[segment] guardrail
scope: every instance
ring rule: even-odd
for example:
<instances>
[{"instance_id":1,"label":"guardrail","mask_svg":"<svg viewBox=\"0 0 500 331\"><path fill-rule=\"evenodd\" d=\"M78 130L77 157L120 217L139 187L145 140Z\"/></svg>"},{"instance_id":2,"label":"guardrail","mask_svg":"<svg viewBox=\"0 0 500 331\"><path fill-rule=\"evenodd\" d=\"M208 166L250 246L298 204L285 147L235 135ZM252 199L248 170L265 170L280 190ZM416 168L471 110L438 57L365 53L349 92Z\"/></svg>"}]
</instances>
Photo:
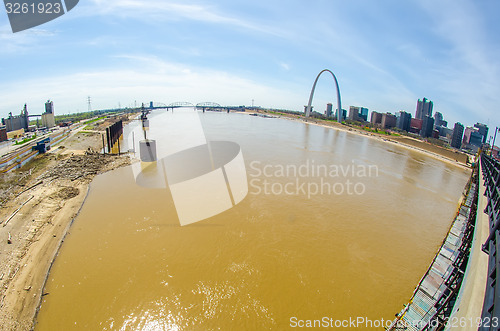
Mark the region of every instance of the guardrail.
<instances>
[{"instance_id":1,"label":"guardrail","mask_svg":"<svg viewBox=\"0 0 500 331\"><path fill-rule=\"evenodd\" d=\"M488 199L485 211L489 218L489 224L490 234L487 240L482 247L483 251L489 255L488 268L488 276L482 315L482 321L495 321L500 322L500 287L496 286L500 278L500 190L500 163L485 154L481 154L481 164L485 188L485 195ZM493 323L485 323L478 330L497 330L497 327L493 328Z\"/></svg>"}]
</instances>

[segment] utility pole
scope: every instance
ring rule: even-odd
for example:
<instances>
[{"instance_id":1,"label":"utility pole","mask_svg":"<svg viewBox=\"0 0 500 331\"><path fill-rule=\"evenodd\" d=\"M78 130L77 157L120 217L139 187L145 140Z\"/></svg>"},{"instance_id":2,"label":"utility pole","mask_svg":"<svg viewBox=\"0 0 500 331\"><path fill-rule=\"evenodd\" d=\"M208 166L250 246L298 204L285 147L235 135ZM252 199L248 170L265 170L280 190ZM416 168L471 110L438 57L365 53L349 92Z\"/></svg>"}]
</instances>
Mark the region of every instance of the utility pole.
<instances>
[{"instance_id":1,"label":"utility pole","mask_svg":"<svg viewBox=\"0 0 500 331\"><path fill-rule=\"evenodd\" d=\"M252 99L252 108L254 108L254 99Z\"/></svg>"},{"instance_id":2,"label":"utility pole","mask_svg":"<svg viewBox=\"0 0 500 331\"><path fill-rule=\"evenodd\" d=\"M88 111L90 112L92 110L91 103L91 98L92 97L88 96Z\"/></svg>"},{"instance_id":3,"label":"utility pole","mask_svg":"<svg viewBox=\"0 0 500 331\"><path fill-rule=\"evenodd\" d=\"M491 148L490 157L493 153L493 150L495 146L495 143L497 131L499 131L499 127L496 127L495 130L495 132L492 145L491 144Z\"/></svg>"}]
</instances>

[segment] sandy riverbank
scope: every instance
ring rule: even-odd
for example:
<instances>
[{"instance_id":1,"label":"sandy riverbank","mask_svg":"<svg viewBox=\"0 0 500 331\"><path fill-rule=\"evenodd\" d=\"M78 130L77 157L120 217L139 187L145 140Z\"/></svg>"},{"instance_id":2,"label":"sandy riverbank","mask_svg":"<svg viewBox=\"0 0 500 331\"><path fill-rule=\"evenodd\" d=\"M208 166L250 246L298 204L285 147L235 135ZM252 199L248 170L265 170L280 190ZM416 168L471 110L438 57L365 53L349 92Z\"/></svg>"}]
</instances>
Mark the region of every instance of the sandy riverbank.
<instances>
[{"instance_id":1,"label":"sandy riverbank","mask_svg":"<svg viewBox=\"0 0 500 331\"><path fill-rule=\"evenodd\" d=\"M99 150L102 141L100 133L79 132L73 135L49 153L38 157L24 168L12 174L4 174L2 180L4 185L2 194L5 198L0 209L0 284L0 330L30 330L33 325L33 320L42 295L51 295L42 291L46 277L68 230L72 222L77 215L86 197L90 183L95 175L129 164L130 160L128 156L105 156L88 150ZM18 210L17 214L10 218Z\"/></svg>"}]
</instances>

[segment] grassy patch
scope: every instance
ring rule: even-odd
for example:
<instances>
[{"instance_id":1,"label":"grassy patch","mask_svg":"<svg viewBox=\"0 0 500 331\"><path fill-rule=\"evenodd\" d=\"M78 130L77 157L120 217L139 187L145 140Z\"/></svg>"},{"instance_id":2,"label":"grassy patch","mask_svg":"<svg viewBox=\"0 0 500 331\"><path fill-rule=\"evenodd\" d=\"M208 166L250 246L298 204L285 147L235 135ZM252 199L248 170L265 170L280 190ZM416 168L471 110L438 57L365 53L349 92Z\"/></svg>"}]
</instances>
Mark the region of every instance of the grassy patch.
<instances>
[{"instance_id":1,"label":"grassy patch","mask_svg":"<svg viewBox=\"0 0 500 331\"><path fill-rule=\"evenodd\" d=\"M34 136L30 138L26 138L21 141L17 141L13 144L16 145L20 145L26 143L35 139L36 139L37 136L35 134Z\"/></svg>"},{"instance_id":2,"label":"grassy patch","mask_svg":"<svg viewBox=\"0 0 500 331\"><path fill-rule=\"evenodd\" d=\"M364 126L366 127L362 127L360 128L366 131L383 135L394 136L401 136L398 134L390 131L384 130L380 130L376 128L372 128L368 127Z\"/></svg>"},{"instance_id":3,"label":"grassy patch","mask_svg":"<svg viewBox=\"0 0 500 331\"><path fill-rule=\"evenodd\" d=\"M103 116L101 117L87 121L84 123L88 125L104 119L107 117L105 116ZM88 126L85 128L86 129Z\"/></svg>"}]
</instances>

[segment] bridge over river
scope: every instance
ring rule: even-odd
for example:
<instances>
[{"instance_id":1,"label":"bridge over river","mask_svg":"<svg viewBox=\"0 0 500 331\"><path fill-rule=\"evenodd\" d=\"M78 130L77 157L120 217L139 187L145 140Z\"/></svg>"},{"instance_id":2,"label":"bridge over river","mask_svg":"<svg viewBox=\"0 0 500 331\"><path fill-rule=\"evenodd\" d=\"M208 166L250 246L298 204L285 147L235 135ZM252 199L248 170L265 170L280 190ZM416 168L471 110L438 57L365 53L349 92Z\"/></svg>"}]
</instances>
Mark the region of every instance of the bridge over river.
<instances>
[{"instance_id":1,"label":"bridge over river","mask_svg":"<svg viewBox=\"0 0 500 331\"><path fill-rule=\"evenodd\" d=\"M148 109L152 110L161 109L173 110L177 108L192 108L195 110L202 110L203 112L208 111L240 111L246 108L243 106L224 106L214 102L202 102L194 104L190 102L183 101L179 102L175 102L168 104L161 103L157 102L150 102Z\"/></svg>"}]
</instances>

